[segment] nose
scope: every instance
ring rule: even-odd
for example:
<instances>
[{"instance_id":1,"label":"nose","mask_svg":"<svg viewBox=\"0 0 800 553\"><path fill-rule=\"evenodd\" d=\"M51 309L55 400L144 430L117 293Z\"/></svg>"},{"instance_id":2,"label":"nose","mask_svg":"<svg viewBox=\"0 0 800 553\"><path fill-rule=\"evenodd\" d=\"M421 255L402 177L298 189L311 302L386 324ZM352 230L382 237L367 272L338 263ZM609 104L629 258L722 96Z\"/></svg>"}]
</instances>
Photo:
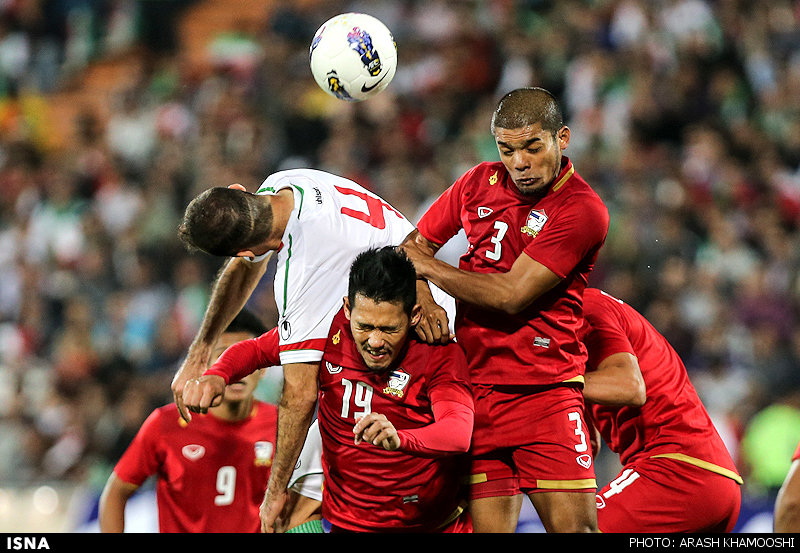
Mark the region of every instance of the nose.
<instances>
[{"instance_id":1,"label":"nose","mask_svg":"<svg viewBox=\"0 0 800 553\"><path fill-rule=\"evenodd\" d=\"M381 332L376 330L370 333L368 337L368 344L370 348L375 349L380 349L385 343L383 335Z\"/></svg>"},{"instance_id":2,"label":"nose","mask_svg":"<svg viewBox=\"0 0 800 553\"><path fill-rule=\"evenodd\" d=\"M523 150L518 150L513 153L512 158L512 167L517 170L523 171L529 168L531 164L528 156Z\"/></svg>"}]
</instances>

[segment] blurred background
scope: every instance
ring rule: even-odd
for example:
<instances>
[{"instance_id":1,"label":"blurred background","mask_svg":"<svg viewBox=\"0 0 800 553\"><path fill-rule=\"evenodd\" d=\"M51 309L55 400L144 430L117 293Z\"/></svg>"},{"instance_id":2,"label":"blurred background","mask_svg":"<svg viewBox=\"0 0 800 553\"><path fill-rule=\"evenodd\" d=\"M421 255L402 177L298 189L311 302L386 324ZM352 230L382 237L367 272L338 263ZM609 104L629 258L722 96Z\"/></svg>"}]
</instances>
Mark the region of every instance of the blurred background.
<instances>
[{"instance_id":1,"label":"blurred background","mask_svg":"<svg viewBox=\"0 0 800 553\"><path fill-rule=\"evenodd\" d=\"M591 282L638 308L673 343L746 481L738 532L771 531L772 505L800 434L800 0L379 0L360 2L316 0L1 0L0 5L0 532L95 532L96 499L111 469L151 409L172 401L169 383L201 320L220 259L184 251L175 232L186 203L204 188L238 182L253 191L270 172L304 165L350 177L378 193L415 222L427 205L465 170L480 161L498 159L488 123L498 97L517 86L541 85L561 98L573 136L567 155L609 206L612 226ZM393 31L399 50L398 74L385 92L359 105L335 101L315 86L308 67L308 47L318 26L334 14L358 10L378 17ZM152 531L156 526L152 490L145 486L130 506L129 530ZM248 305L271 326L276 320L270 278L265 278ZM599 484L615 476L619 465L606 449L597 462ZM263 399L274 402L281 376L274 368L258 390ZM519 531L541 530L526 506Z\"/></svg>"}]
</instances>

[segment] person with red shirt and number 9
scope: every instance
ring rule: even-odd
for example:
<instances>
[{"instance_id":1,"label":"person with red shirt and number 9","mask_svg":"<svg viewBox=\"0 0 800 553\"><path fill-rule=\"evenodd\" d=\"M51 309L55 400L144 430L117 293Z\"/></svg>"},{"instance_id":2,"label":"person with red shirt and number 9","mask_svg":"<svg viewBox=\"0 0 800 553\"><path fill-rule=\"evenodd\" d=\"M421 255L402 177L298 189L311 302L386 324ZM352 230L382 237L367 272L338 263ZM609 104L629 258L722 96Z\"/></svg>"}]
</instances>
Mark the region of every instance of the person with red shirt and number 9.
<instances>
[{"instance_id":1,"label":"person with red shirt and number 9","mask_svg":"<svg viewBox=\"0 0 800 553\"><path fill-rule=\"evenodd\" d=\"M562 154L571 138L557 101L546 89L525 87L506 94L499 102L490 125L502 161L481 163L465 173L432 204L402 245L415 265L418 274L457 299L456 337L467 355L475 397L476 418L472 449L472 497L470 508L476 532L515 531L524 492L528 495L548 532L596 531L595 476L585 428L581 388L587 351L576 335L582 321L582 294L608 230L609 214L601 199L578 174L569 158ZM462 228L471 245L455 268L434 258L434 253Z\"/></svg>"},{"instance_id":2,"label":"person with red shirt and number 9","mask_svg":"<svg viewBox=\"0 0 800 553\"><path fill-rule=\"evenodd\" d=\"M104 533L119 533L125 531L125 508L129 499L149 477L157 475L156 496L160 533L260 532L259 509L271 468L277 427L277 407L258 400L253 395L263 370L259 366L249 374L230 381L224 390L225 400L189 425L180 416L174 403L153 410L115 466L101 494L99 513L100 530ZM242 311L226 329L211 352L215 359L231 345L261 335L267 328L250 311Z\"/></svg>"},{"instance_id":3,"label":"person with red shirt and number 9","mask_svg":"<svg viewBox=\"0 0 800 553\"><path fill-rule=\"evenodd\" d=\"M265 499L264 530L271 533L288 497L287 486L311 424L317 399L317 373L331 322L341 306L341 299L346 293L349 266L357 254L371 248L399 244L414 227L403 215L382 199L349 179L311 169L294 169L271 174L253 194L238 184L207 189L191 201L185 211L178 234L188 247L214 255L231 257L217 277L201 327L171 385L176 404L185 420L191 421L191 413L184 406L183 393L186 385L200 376L207 366L209 349L224 326L242 307L266 271L269 256L276 256L274 294L279 316L280 361L284 376L275 459ZM417 287L420 306L425 314L415 328L416 333L431 343L450 340L448 309L453 310L454 301L421 281Z\"/></svg>"},{"instance_id":4,"label":"person with red shirt and number 9","mask_svg":"<svg viewBox=\"0 0 800 553\"><path fill-rule=\"evenodd\" d=\"M426 344L412 330L422 314L416 302L415 270L410 262L392 246L360 253L353 264L343 307L333 320L323 356L319 378L320 396L318 416L324 474L322 513L334 532L371 532L470 533L472 521L465 510L467 497L464 487L474 412L466 359L458 343ZM209 407L229 382L278 357L277 329L258 338L233 345L186 391L186 403L201 412Z\"/></svg>"}]
</instances>

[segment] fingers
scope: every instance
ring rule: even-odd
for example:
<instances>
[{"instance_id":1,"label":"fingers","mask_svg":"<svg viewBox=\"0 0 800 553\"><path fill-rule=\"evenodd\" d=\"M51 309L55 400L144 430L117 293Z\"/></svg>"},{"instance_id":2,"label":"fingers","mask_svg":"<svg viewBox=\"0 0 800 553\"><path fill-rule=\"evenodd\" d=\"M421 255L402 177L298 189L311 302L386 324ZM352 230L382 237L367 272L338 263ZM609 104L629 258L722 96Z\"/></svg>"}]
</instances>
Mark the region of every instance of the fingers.
<instances>
[{"instance_id":1,"label":"fingers","mask_svg":"<svg viewBox=\"0 0 800 553\"><path fill-rule=\"evenodd\" d=\"M415 327L416 332L421 339L428 343L448 343L451 339L451 335L449 329L447 316L445 311L441 309L441 312L431 312L423 315Z\"/></svg>"},{"instance_id":2,"label":"fingers","mask_svg":"<svg viewBox=\"0 0 800 553\"><path fill-rule=\"evenodd\" d=\"M384 415L376 413L370 413L357 421L353 430L355 437L353 442L357 445L363 441L390 451L399 448L399 440L396 429L393 425Z\"/></svg>"}]
</instances>

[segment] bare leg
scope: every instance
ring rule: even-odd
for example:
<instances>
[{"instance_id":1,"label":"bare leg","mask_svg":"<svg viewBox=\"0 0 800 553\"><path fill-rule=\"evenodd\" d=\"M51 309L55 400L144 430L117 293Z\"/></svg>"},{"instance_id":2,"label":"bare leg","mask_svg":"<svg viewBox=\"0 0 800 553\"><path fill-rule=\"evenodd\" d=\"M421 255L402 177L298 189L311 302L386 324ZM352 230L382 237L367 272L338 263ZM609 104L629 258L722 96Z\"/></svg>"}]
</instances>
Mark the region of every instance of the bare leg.
<instances>
[{"instance_id":1,"label":"bare leg","mask_svg":"<svg viewBox=\"0 0 800 553\"><path fill-rule=\"evenodd\" d=\"M489 497L471 500L469 508L473 522L474 533L514 533L517 525L523 498L522 493L512 496Z\"/></svg>"},{"instance_id":2,"label":"bare leg","mask_svg":"<svg viewBox=\"0 0 800 553\"><path fill-rule=\"evenodd\" d=\"M528 494L545 528L548 533L569 533L598 532L595 494L587 492L542 492Z\"/></svg>"}]
</instances>

